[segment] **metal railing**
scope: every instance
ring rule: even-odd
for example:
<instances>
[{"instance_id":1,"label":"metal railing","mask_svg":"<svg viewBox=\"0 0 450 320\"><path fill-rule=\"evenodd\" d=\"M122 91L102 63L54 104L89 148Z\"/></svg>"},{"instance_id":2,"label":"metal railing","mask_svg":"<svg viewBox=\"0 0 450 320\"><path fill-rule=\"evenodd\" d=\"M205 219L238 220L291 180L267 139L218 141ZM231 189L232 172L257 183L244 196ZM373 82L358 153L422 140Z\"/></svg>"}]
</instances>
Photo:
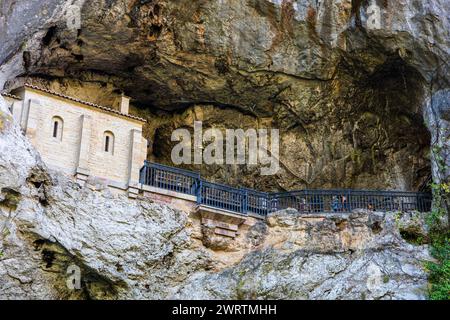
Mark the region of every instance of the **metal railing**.
<instances>
[{"instance_id":1,"label":"metal railing","mask_svg":"<svg viewBox=\"0 0 450 320\"><path fill-rule=\"evenodd\" d=\"M200 174L195 172L190 171L164 165L153 163L146 161L140 171L140 182L143 184L159 188L181 193L192 195L197 195L200 178Z\"/></svg>"},{"instance_id":2,"label":"metal railing","mask_svg":"<svg viewBox=\"0 0 450 320\"><path fill-rule=\"evenodd\" d=\"M241 188L241 189L245 196L246 202L246 208L248 213L257 214L255 215L265 216L269 213L270 205L270 198L268 193L246 188Z\"/></svg>"},{"instance_id":3,"label":"metal railing","mask_svg":"<svg viewBox=\"0 0 450 320\"><path fill-rule=\"evenodd\" d=\"M245 214L247 213L246 206L246 198L245 194L242 190L224 185L209 182L202 180L201 183L200 197L198 199L198 203L213 207L235 212L238 213Z\"/></svg>"},{"instance_id":4,"label":"metal railing","mask_svg":"<svg viewBox=\"0 0 450 320\"><path fill-rule=\"evenodd\" d=\"M366 209L376 211L415 211L428 212L431 208L431 196L425 193L415 192L389 191L355 190L338 190L306 190L276 193L271 194L271 211L292 208L304 213L325 212L350 212L354 209Z\"/></svg>"},{"instance_id":5,"label":"metal railing","mask_svg":"<svg viewBox=\"0 0 450 320\"><path fill-rule=\"evenodd\" d=\"M262 192L246 188L236 188L221 184L213 183L202 179L199 173L145 161L140 173L140 183L163 189L196 196L199 204L230 211L243 215L252 214L265 217L268 213L283 209L292 208L302 213L337 212L350 212L355 209L366 209L376 211L416 211L426 212L430 211L432 199L430 194L419 192L385 191L338 189L332 190L305 190L271 193Z\"/></svg>"}]
</instances>

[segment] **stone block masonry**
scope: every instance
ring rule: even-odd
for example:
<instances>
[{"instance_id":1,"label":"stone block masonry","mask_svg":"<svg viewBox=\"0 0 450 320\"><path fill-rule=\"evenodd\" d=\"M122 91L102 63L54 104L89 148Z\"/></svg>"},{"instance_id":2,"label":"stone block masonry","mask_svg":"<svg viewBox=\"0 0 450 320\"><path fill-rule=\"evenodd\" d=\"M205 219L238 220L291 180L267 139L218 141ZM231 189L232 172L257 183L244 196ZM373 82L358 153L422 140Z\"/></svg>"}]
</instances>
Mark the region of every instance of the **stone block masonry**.
<instances>
[{"instance_id":1,"label":"stone block masonry","mask_svg":"<svg viewBox=\"0 0 450 320\"><path fill-rule=\"evenodd\" d=\"M83 184L89 178L96 178L111 187L118 190L127 191L131 197L136 197L139 186L139 170L146 157L147 142L142 135L142 127L145 120L128 114L129 99L123 95L120 100L120 111L101 106L30 85L14 90L14 101L11 105L11 110L14 118L21 126L23 131L39 152L44 162L51 168L65 173L74 176L79 184Z\"/></svg>"}]
</instances>

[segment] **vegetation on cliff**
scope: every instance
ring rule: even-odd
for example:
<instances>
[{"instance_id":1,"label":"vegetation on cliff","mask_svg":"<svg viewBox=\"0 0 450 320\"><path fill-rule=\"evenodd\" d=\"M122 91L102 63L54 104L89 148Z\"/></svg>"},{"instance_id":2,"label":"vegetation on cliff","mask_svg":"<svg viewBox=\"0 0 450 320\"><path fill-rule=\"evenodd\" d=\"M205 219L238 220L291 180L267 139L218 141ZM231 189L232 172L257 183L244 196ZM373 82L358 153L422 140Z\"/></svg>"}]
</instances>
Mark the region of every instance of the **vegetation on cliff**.
<instances>
[{"instance_id":1,"label":"vegetation on cliff","mask_svg":"<svg viewBox=\"0 0 450 320\"><path fill-rule=\"evenodd\" d=\"M431 254L436 260L436 262L427 262L426 266L429 272L429 298L433 300L450 300L450 229L446 220L448 213L446 209L446 203L450 194L450 185L445 183L438 184L433 184L434 195L435 199L435 206L433 210L430 214L427 221L430 229L429 234L431 249Z\"/></svg>"}]
</instances>

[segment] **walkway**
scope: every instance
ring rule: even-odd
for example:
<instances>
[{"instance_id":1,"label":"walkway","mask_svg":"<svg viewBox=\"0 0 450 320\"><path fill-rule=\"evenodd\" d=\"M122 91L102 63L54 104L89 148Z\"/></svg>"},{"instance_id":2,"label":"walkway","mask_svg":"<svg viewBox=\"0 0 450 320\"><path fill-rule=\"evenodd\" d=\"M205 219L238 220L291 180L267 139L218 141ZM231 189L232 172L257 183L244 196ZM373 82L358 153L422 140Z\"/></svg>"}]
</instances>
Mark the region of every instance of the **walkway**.
<instances>
[{"instance_id":1,"label":"walkway","mask_svg":"<svg viewBox=\"0 0 450 320\"><path fill-rule=\"evenodd\" d=\"M236 188L225 185L209 182L201 178L199 173L154 163L146 161L140 172L140 180L142 184L176 192L195 196L199 204L230 211L243 215L253 214L259 216L265 216L271 212L289 208L293 208L302 213L337 212L350 212L354 209L367 209L377 211L412 211L429 212L431 207L431 194L418 192L356 190L343 189L327 190L303 190L273 193L267 193L245 188Z\"/></svg>"}]
</instances>

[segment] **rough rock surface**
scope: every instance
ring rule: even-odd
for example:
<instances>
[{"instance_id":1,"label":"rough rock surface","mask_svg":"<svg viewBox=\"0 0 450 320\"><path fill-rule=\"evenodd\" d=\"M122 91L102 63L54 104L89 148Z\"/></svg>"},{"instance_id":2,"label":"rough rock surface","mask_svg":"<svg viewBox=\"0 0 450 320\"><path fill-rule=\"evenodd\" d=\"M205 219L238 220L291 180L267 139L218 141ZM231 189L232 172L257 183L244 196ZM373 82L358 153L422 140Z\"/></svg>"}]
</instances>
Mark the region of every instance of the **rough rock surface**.
<instances>
[{"instance_id":1,"label":"rough rock surface","mask_svg":"<svg viewBox=\"0 0 450 320\"><path fill-rule=\"evenodd\" d=\"M232 0L196 1L189 5L182 1L150 0L67 1L55 0L24 2L5 0L0 9L0 41L5 44L0 50L0 87L13 88L28 79L53 89L108 105L120 90L130 95L139 111L151 120L145 134L152 143L152 159L168 163L168 136L173 128L192 125L192 119L204 120L206 127L235 128L239 118L244 127L269 127L281 129L281 172L270 179L254 179L260 170L222 166L202 168L203 175L218 181L270 190L318 187L375 188L408 190L420 188L430 175L430 136L436 136L436 126L425 126L423 112L428 113L434 100L438 99L448 106L449 19L450 3L445 0L429 0L375 1L381 9L381 29L369 27L367 10L371 1L333 0L318 1L312 0ZM80 26L73 28L67 13L71 3L81 8ZM448 159L448 143L442 143L441 155ZM161 119L152 112L160 109L170 112ZM433 123L441 122L449 115L446 109ZM186 109L184 119L171 110ZM13 21L27 21L20 25Z\"/></svg>"},{"instance_id":2,"label":"rough rock surface","mask_svg":"<svg viewBox=\"0 0 450 320\"><path fill-rule=\"evenodd\" d=\"M165 0L33 1L3 0L0 5L0 89L11 89L27 81L107 106L121 90L132 97L135 106L132 111L150 119L143 132L150 141L150 159L169 163L170 134L174 128L191 127L193 120L203 120L205 127L232 128L279 128L281 140L281 172L273 177L260 177L258 168L219 166L201 167L203 176L219 181L270 190L322 187L419 189L432 171L435 182L448 182L450 163L449 19L450 2L446 0L375 0L381 9L381 29L368 28L366 11L370 1L334 0L251 0L169 1ZM385 299L424 298L427 280L421 262L429 259L422 220L392 213L382 214L355 213L347 216L330 216L324 219L301 216L294 212L280 212L250 230L246 238L230 247L228 241L213 249L203 246L202 233L194 228L190 217L183 211L143 200L133 201L113 195L96 183L81 188L66 177L47 170L13 121L0 96L0 298L293 298L300 299L327 298ZM83 291L71 291L66 288L66 269L72 263L82 268ZM80 27L76 24L75 7L81 8ZM429 156L431 143L437 149ZM406 243L402 236L416 244Z\"/></svg>"},{"instance_id":3,"label":"rough rock surface","mask_svg":"<svg viewBox=\"0 0 450 320\"><path fill-rule=\"evenodd\" d=\"M422 265L424 260L429 260L427 245L411 245L400 237L399 228L420 225L421 217L388 213L355 212L349 215L307 216L288 210L271 215L267 220L252 227L241 246L230 252L224 250L212 251L195 239L191 218L184 212L143 199L133 200L114 195L100 185L94 183L81 187L66 177L47 170L32 147L16 125L11 122L9 113L0 97L0 116L4 125L0 131L0 299L38 299L83 298L102 299L127 298L144 299L182 298L191 299L218 298L230 299L241 298L264 299L268 298L319 299L421 299L425 297L427 280ZM68 266L73 264L81 268L82 290L69 290L66 285ZM241 257L227 264L227 256L237 254Z\"/></svg>"},{"instance_id":4,"label":"rough rock surface","mask_svg":"<svg viewBox=\"0 0 450 320\"><path fill-rule=\"evenodd\" d=\"M84 298L147 297L162 298L171 287L166 285L172 279L182 281L187 272L194 272L197 268L208 269L209 259L202 250L185 250L190 242L187 214L180 211L146 201L133 201L124 196L115 196L97 183L82 188L67 178L56 173L48 173L33 148L23 136L17 126L11 123L0 132L0 224L1 228L0 263L0 298L42 298L79 297ZM65 274L68 266L73 263L82 267L82 273L85 278L83 292L70 292L66 289ZM10 117L2 103L1 119ZM168 264L174 268L167 271Z\"/></svg>"}]
</instances>

